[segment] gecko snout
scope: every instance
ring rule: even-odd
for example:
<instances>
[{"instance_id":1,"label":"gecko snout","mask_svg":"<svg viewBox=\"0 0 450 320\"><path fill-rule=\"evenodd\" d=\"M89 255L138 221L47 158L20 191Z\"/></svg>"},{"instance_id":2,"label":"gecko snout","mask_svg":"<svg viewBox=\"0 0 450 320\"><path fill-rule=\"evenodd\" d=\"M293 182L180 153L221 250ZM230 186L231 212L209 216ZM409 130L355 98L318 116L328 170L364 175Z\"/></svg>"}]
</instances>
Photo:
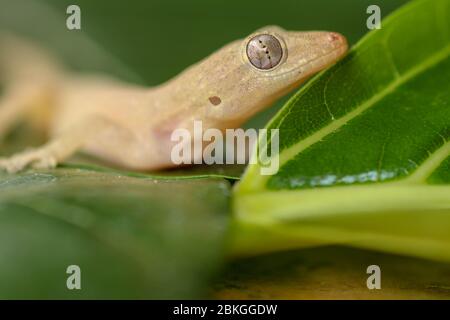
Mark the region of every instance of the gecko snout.
<instances>
[{"instance_id":1,"label":"gecko snout","mask_svg":"<svg viewBox=\"0 0 450 320\"><path fill-rule=\"evenodd\" d=\"M332 45L336 48L342 47L343 48L347 49L348 46L347 41L345 37L339 33L335 32L329 32L327 36L327 38Z\"/></svg>"}]
</instances>

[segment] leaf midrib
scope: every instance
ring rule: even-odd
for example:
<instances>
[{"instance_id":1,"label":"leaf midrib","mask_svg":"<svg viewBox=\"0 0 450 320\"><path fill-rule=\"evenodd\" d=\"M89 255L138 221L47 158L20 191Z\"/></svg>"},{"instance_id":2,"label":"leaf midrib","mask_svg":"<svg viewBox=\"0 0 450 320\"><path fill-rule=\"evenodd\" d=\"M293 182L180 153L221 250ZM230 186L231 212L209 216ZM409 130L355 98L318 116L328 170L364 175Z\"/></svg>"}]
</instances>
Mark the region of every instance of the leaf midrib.
<instances>
[{"instance_id":1,"label":"leaf midrib","mask_svg":"<svg viewBox=\"0 0 450 320\"><path fill-rule=\"evenodd\" d=\"M389 182L381 184L376 184L341 186L336 188L325 188L302 190L289 190L267 191L242 195L239 200L235 202L236 210L240 220L261 224L270 224L291 219L300 220L304 218L334 215L368 212L376 212L390 210L417 210L419 207L424 210L450 210L450 186L416 184L418 185L413 185L396 182ZM247 210L257 206L258 210Z\"/></svg>"}]
</instances>

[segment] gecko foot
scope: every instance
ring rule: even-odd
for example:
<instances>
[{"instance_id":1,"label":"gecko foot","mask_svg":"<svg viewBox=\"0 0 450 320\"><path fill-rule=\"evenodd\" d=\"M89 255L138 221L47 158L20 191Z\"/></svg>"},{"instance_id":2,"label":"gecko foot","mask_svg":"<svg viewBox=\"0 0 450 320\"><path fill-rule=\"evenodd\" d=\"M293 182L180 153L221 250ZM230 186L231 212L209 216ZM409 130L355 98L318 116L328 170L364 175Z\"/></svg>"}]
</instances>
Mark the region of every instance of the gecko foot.
<instances>
[{"instance_id":1,"label":"gecko foot","mask_svg":"<svg viewBox=\"0 0 450 320\"><path fill-rule=\"evenodd\" d=\"M0 158L0 170L4 170L10 173L15 173L20 171L28 167L46 169L50 168L54 168L57 164L57 160L48 150L44 149L30 149L32 150L27 150L7 158Z\"/></svg>"}]
</instances>

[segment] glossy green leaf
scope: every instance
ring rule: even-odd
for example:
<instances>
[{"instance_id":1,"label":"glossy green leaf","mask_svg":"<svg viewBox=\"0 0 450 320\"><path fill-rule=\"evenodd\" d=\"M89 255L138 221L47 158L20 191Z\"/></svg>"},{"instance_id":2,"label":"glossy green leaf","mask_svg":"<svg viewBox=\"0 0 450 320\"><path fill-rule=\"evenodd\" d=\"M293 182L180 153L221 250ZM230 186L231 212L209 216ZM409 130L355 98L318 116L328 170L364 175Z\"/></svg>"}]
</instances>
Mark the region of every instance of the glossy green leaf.
<instances>
[{"instance_id":1,"label":"glossy green leaf","mask_svg":"<svg viewBox=\"0 0 450 320\"><path fill-rule=\"evenodd\" d=\"M241 246L243 252L255 245L262 251L285 247L309 246L325 243L341 243L437 259L450 260L450 62L450 2L446 0L417 0L405 6L383 21L381 30L372 31L360 41L342 61L316 77L293 97L269 124L267 128L280 130L280 170L272 176L261 176L259 164L250 166L235 193L235 209L238 222L255 233L239 241L248 244ZM265 233L270 241L258 241L258 233Z\"/></svg>"},{"instance_id":2,"label":"glossy green leaf","mask_svg":"<svg viewBox=\"0 0 450 320\"><path fill-rule=\"evenodd\" d=\"M87 170L62 168L57 170L25 173L13 176L4 174L0 176L0 298L56 298L60 299L73 298L158 298L197 298L207 294L207 284L222 263L228 220L228 204L229 186L227 181L210 179L182 181L164 181L145 178L136 178L114 173L104 173ZM81 290L69 290L65 284L69 276L66 272L69 265L78 265L81 270Z\"/></svg>"}]
</instances>

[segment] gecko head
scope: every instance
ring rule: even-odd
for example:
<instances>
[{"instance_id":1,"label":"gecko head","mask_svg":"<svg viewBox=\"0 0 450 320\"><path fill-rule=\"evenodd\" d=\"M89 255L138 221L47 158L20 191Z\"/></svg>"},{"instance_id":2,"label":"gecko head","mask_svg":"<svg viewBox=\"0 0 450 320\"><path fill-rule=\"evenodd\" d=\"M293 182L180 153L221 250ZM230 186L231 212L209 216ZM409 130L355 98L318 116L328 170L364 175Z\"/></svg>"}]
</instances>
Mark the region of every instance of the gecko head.
<instances>
[{"instance_id":1,"label":"gecko head","mask_svg":"<svg viewBox=\"0 0 450 320\"><path fill-rule=\"evenodd\" d=\"M220 88L209 88L211 93L209 97L210 104L215 108L212 113L224 120L228 120L238 126L257 112L269 106L276 100L299 85L309 77L331 65L341 58L347 51L347 42L344 36L337 33L320 31L304 32L288 31L276 26L270 26L259 29L244 39L232 43L223 49L221 63L225 63L229 66L221 66ZM218 75L211 74L211 78Z\"/></svg>"}]
</instances>

